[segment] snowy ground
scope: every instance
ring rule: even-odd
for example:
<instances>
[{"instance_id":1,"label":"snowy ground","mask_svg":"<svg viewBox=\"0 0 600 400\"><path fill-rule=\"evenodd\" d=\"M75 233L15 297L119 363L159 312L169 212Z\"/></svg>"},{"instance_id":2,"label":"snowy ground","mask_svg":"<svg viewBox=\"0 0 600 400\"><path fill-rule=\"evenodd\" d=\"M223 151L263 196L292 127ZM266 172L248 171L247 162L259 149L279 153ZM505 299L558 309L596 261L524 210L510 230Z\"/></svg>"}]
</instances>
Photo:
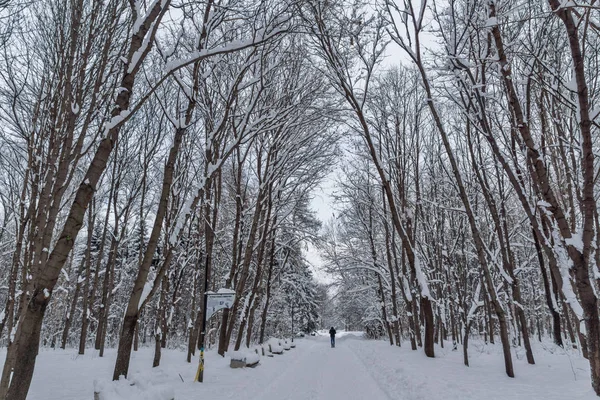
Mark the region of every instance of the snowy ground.
<instances>
[{"instance_id":1,"label":"snowy ground","mask_svg":"<svg viewBox=\"0 0 600 400\"><path fill-rule=\"evenodd\" d=\"M162 400L174 394L175 399L340 400L487 399L560 399L587 400L596 399L590 386L589 370L584 359L575 353L570 353L539 345L534 349L537 365L528 366L522 354L514 352L516 379L505 377L499 346L484 346L474 341L470 349L471 368L462 366L462 352L436 348L436 359L427 359L422 351L412 352L407 345L400 348L390 347L387 342L363 340L355 335L341 333L338 338L335 350L330 348L328 336L309 337L297 340L297 348L272 358L263 357L259 366L253 369L229 369L229 358L224 359L212 352L207 352L205 382L201 384L192 382L198 364L185 362L185 353L175 350L164 351L161 368L151 369L152 349L143 349L133 354L129 378L150 393L137 398ZM83 356L76 356L76 350L53 350L45 349L40 352L28 400L79 400L92 398L95 379L107 381L112 374L116 351L110 350L102 360L93 353ZM123 393L125 398L133 400L132 395ZM0 350L0 358L4 358L5 352Z\"/></svg>"}]
</instances>

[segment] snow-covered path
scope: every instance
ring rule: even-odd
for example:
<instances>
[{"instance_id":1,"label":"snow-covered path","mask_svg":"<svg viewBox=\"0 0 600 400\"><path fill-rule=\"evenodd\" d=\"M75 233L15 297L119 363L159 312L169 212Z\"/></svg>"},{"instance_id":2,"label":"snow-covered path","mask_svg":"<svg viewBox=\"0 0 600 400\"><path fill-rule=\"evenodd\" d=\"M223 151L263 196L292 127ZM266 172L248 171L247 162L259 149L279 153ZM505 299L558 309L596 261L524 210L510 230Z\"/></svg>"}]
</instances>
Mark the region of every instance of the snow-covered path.
<instances>
[{"instance_id":1,"label":"snow-covered path","mask_svg":"<svg viewBox=\"0 0 600 400\"><path fill-rule=\"evenodd\" d=\"M370 374L367 368L354 352L348 345L352 338L348 341L344 336L337 339L336 348L330 348L328 337L318 337L314 339L305 341L306 345L302 350L302 354L290 364L286 370L275 380L265 387L255 398L260 399L270 398L284 400L330 400L334 399L355 400L388 400L389 398Z\"/></svg>"},{"instance_id":2,"label":"snow-covered path","mask_svg":"<svg viewBox=\"0 0 600 400\"><path fill-rule=\"evenodd\" d=\"M257 368L230 369L228 357L219 357L214 350L207 352L205 380L202 384L193 382L197 360L190 364L185 361L185 351L170 349L164 351L160 367L152 368L153 349L147 346L132 354L129 381L114 383L110 381L116 356L115 349L108 349L104 358L99 358L96 351L90 350L83 356L78 356L76 349L58 350L44 348L40 351L28 400L80 400L93 398L94 380L102 381L115 389L106 398L110 400L162 400L174 398L178 400L212 399L217 400L392 400L537 400L588 400L597 399L591 388L587 361L575 351L556 348L550 342L535 343L536 366L528 365L521 348L513 349L516 376L513 380L504 374L501 347L473 340L470 349L471 368L462 365L462 351L453 351L448 343L445 348L436 347L436 359L426 358L422 351L411 351L407 343L400 348L391 346L385 341L365 340L352 334L342 332L334 349L330 348L328 336L309 337L297 340L297 348L272 357L262 357ZM4 359L6 352L0 348L0 360Z\"/></svg>"}]
</instances>

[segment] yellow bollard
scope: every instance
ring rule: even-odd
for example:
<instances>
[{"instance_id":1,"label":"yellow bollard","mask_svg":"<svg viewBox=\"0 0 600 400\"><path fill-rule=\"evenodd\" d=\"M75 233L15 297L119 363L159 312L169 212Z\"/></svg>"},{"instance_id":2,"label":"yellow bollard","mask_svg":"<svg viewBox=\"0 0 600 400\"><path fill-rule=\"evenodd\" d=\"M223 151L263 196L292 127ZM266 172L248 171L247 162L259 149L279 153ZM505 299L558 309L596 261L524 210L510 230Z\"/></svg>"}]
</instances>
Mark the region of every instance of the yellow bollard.
<instances>
[{"instance_id":1,"label":"yellow bollard","mask_svg":"<svg viewBox=\"0 0 600 400\"><path fill-rule=\"evenodd\" d=\"M203 382L204 362L204 348L203 346L200 350L200 356L199 363L197 371L195 378L195 382Z\"/></svg>"}]
</instances>

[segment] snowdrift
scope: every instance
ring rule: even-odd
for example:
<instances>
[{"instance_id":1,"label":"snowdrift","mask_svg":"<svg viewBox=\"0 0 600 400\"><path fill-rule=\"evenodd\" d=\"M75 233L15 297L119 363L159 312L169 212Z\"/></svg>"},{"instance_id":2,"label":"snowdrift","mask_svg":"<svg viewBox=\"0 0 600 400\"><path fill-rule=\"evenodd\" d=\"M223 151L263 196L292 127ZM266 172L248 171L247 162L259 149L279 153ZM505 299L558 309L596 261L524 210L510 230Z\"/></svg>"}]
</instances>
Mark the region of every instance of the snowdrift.
<instances>
[{"instance_id":1,"label":"snowdrift","mask_svg":"<svg viewBox=\"0 0 600 400\"><path fill-rule=\"evenodd\" d=\"M94 381L94 400L173 400L175 397L175 392L170 383L170 378L163 372L159 370L152 370L144 376L133 376L130 380L123 377L117 381Z\"/></svg>"}]
</instances>

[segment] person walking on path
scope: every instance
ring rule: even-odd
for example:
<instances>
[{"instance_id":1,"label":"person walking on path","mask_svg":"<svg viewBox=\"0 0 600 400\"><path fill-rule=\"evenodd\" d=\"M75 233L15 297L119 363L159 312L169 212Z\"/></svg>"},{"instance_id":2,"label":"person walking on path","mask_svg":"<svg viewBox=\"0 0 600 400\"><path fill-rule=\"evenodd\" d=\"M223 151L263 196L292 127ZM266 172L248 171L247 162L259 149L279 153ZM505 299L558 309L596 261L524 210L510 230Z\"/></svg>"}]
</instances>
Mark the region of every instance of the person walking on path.
<instances>
[{"instance_id":1,"label":"person walking on path","mask_svg":"<svg viewBox=\"0 0 600 400\"><path fill-rule=\"evenodd\" d=\"M329 331L331 342L331 347L334 348L335 346L335 339L336 331L333 326Z\"/></svg>"}]
</instances>

